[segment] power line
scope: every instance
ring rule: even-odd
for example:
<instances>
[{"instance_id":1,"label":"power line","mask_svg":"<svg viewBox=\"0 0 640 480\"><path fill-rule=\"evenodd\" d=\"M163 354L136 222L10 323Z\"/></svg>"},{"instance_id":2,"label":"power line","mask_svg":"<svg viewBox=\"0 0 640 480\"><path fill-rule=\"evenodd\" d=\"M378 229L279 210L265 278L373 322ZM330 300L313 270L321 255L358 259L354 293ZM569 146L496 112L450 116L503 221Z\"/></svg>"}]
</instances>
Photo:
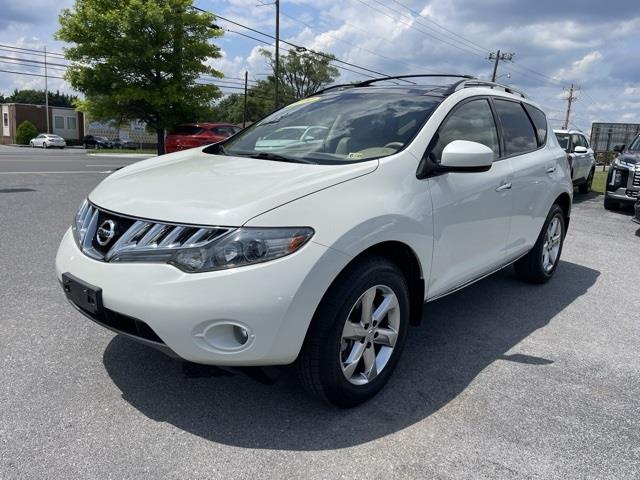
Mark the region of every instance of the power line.
<instances>
[{"instance_id":1,"label":"power line","mask_svg":"<svg viewBox=\"0 0 640 480\"><path fill-rule=\"evenodd\" d=\"M472 41L441 25L435 21L423 15L419 12L411 8L405 4L397 0L390 0L401 6L420 18L425 20L435 25L439 28L460 39L471 47L483 52L487 52L491 50L491 49L478 44ZM438 34L445 36L444 34L440 33ZM425 24L425 28L429 28Z\"/></svg>"},{"instance_id":2,"label":"power line","mask_svg":"<svg viewBox=\"0 0 640 480\"><path fill-rule=\"evenodd\" d=\"M421 33L441 42L472 55L485 59L484 55L481 54L436 36L429 32L418 28L414 25L406 20L403 14L394 9L393 9L382 2L378 0L372 0L375 2L403 16L400 19L395 17L380 9L362 0L355 0L367 7L389 18L395 22L401 21L400 22Z\"/></svg>"},{"instance_id":3,"label":"power line","mask_svg":"<svg viewBox=\"0 0 640 480\"><path fill-rule=\"evenodd\" d=\"M311 30L328 36L340 42L386 60L410 66L415 66L418 64L411 64L398 59L395 59L384 55L356 44L334 36L329 32L324 32L318 28L311 25L298 18L281 11L280 13L284 16L294 21L303 25ZM263 6L271 6L274 5L265 3L261 0L258 0ZM370 35L372 32L366 32Z\"/></svg>"},{"instance_id":4,"label":"power line","mask_svg":"<svg viewBox=\"0 0 640 480\"><path fill-rule=\"evenodd\" d=\"M342 64L378 75L385 76L389 76L387 74L364 67L339 59L331 55L328 55L322 52L318 52L282 39L279 41L295 49L302 52L306 51L330 60L332 62L337 62ZM204 9L194 6L193 9L213 15L218 19L228 22L240 27L262 35L276 41L276 36L265 33L219 15Z\"/></svg>"},{"instance_id":5,"label":"power line","mask_svg":"<svg viewBox=\"0 0 640 480\"><path fill-rule=\"evenodd\" d=\"M13 74L24 75L41 77L45 77L59 79L65 80L64 77L63 77L48 75L32 73L5 70L0 68L0 72Z\"/></svg>"},{"instance_id":6,"label":"power line","mask_svg":"<svg viewBox=\"0 0 640 480\"><path fill-rule=\"evenodd\" d=\"M4 49L11 48L9 49L16 50L26 52L35 52L33 53L26 53L32 55L37 55L44 56L44 51L42 50L28 48L22 47L18 47L11 45L4 44L0 44L0 47L4 47ZM58 52L47 52L47 55L57 56L65 58L65 54Z\"/></svg>"}]
</instances>

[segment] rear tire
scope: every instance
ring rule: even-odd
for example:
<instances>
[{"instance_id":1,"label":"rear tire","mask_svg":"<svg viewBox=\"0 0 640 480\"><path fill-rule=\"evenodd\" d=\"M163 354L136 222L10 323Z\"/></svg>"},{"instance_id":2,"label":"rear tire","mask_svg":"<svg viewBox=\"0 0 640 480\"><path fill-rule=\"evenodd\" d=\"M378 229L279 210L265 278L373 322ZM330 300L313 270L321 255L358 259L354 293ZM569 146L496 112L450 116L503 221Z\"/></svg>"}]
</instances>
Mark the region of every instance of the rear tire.
<instances>
[{"instance_id":1,"label":"rear tire","mask_svg":"<svg viewBox=\"0 0 640 480\"><path fill-rule=\"evenodd\" d=\"M550 210L537 240L534 246L529 253L520 259L514 264L516 272L521 279L529 283L542 284L550 280L554 273L560 260L566 228L565 223L565 215L563 210L558 204L554 204Z\"/></svg>"},{"instance_id":2,"label":"rear tire","mask_svg":"<svg viewBox=\"0 0 640 480\"><path fill-rule=\"evenodd\" d=\"M591 190L595 171L596 170L592 169L589 174L587 178L585 183L580 185L579 188L579 192L582 194L588 194Z\"/></svg>"},{"instance_id":3,"label":"rear tire","mask_svg":"<svg viewBox=\"0 0 640 480\"><path fill-rule=\"evenodd\" d=\"M309 393L329 403L342 408L353 407L370 399L384 387L391 375L398 361L405 342L409 322L410 308L407 282L402 273L395 264L381 257L368 257L348 268L333 284L323 298L313 318L296 365L298 375L302 384Z\"/></svg>"}]
</instances>

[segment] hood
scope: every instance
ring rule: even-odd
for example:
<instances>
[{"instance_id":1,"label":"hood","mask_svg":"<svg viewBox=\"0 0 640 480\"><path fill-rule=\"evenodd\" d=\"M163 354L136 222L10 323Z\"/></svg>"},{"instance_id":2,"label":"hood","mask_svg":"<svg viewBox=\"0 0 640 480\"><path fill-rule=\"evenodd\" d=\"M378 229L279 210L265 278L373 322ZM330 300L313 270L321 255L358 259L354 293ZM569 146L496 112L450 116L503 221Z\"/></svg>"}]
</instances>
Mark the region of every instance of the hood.
<instances>
[{"instance_id":1,"label":"hood","mask_svg":"<svg viewBox=\"0 0 640 480\"><path fill-rule=\"evenodd\" d=\"M90 201L100 207L121 214L161 221L201 225L240 226L255 216L301 197L372 172L378 167L378 160L342 165L316 165L290 163L240 157L211 155L203 152L199 149L192 149L139 162L119 170L107 178L94 189L89 196Z\"/></svg>"},{"instance_id":2,"label":"hood","mask_svg":"<svg viewBox=\"0 0 640 480\"><path fill-rule=\"evenodd\" d=\"M635 165L640 163L640 152L633 152L626 151L616 158L622 162L629 164L634 165Z\"/></svg>"}]
</instances>

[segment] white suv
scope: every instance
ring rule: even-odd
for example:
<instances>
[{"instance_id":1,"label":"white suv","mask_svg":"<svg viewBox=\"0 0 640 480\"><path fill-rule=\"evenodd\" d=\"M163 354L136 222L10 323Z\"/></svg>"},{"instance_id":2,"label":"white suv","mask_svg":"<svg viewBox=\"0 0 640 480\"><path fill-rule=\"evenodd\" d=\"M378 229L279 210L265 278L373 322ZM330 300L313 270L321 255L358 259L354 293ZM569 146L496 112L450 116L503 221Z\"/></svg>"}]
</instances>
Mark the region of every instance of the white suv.
<instances>
[{"instance_id":1,"label":"white suv","mask_svg":"<svg viewBox=\"0 0 640 480\"><path fill-rule=\"evenodd\" d=\"M567 158L570 164L572 180L574 185L578 187L580 193L586 194L591 191L595 170L596 163L595 154L590 146L585 134L577 130L554 130L555 135L560 145L567 153Z\"/></svg>"},{"instance_id":2,"label":"white suv","mask_svg":"<svg viewBox=\"0 0 640 480\"><path fill-rule=\"evenodd\" d=\"M303 382L310 391L337 406L353 406L373 396L387 382L400 357L410 325L420 323L424 303L446 295L513 263L522 279L537 283L548 281L558 264L571 210L572 184L566 157L541 110L522 95L506 87L461 76L413 76L413 80L395 77L395 85L384 79L330 88L278 111L223 142L138 163L117 171L96 187L81 206L57 253L56 270L69 301L82 313L103 326L188 361L227 367L287 365L295 362ZM323 142L296 142L263 153L254 149L257 142L279 128L312 125L327 127Z\"/></svg>"}]
</instances>

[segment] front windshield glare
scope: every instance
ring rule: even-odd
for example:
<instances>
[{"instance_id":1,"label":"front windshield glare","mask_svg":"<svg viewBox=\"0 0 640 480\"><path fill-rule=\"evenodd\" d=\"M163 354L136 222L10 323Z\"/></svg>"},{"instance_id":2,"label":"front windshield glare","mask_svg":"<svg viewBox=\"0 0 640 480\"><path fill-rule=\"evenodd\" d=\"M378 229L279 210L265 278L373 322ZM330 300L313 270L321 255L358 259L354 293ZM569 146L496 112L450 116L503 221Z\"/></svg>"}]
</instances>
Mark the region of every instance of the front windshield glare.
<instances>
[{"instance_id":1,"label":"front windshield glare","mask_svg":"<svg viewBox=\"0 0 640 480\"><path fill-rule=\"evenodd\" d=\"M382 89L360 90L354 89L307 98L286 107L263 119L224 143L225 152L230 155L257 156L268 159L276 155L284 158L299 159L317 163L348 163L383 157L393 154L404 148L413 138L440 102L439 98L425 95L424 91L404 89Z\"/></svg>"},{"instance_id":2,"label":"front windshield glare","mask_svg":"<svg viewBox=\"0 0 640 480\"><path fill-rule=\"evenodd\" d=\"M640 151L640 136L637 136L633 141L628 148L629 151Z\"/></svg>"}]
</instances>

